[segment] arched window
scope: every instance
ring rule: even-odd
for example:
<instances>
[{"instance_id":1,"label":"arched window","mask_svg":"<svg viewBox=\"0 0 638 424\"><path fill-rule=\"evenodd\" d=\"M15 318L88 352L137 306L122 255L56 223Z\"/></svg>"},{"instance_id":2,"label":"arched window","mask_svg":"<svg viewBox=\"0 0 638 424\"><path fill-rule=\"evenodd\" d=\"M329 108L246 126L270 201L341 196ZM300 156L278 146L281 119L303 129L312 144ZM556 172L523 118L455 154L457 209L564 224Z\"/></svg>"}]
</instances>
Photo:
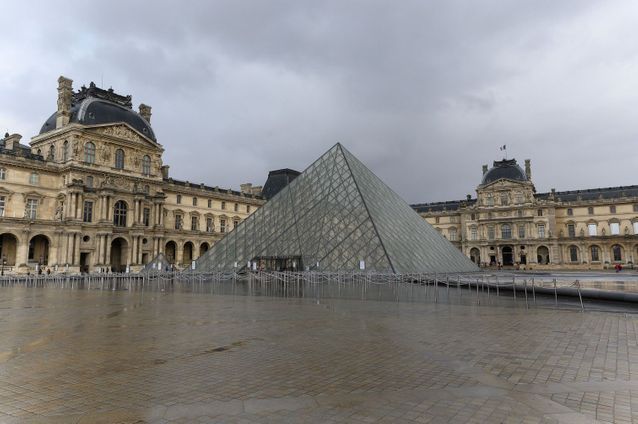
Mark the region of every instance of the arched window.
<instances>
[{"instance_id":1,"label":"arched window","mask_svg":"<svg viewBox=\"0 0 638 424\"><path fill-rule=\"evenodd\" d=\"M113 221L115 226L122 227L126 227L127 209L127 203L122 200L119 201L114 204L114 219Z\"/></svg>"},{"instance_id":2,"label":"arched window","mask_svg":"<svg viewBox=\"0 0 638 424\"><path fill-rule=\"evenodd\" d=\"M501 226L501 238L504 239L511 239L512 235L511 230L511 226L508 224L504 224L502 225Z\"/></svg>"},{"instance_id":3,"label":"arched window","mask_svg":"<svg viewBox=\"0 0 638 424\"><path fill-rule=\"evenodd\" d=\"M578 262L578 256L579 250L577 246L572 245L569 248L570 261L573 262Z\"/></svg>"},{"instance_id":4,"label":"arched window","mask_svg":"<svg viewBox=\"0 0 638 424\"><path fill-rule=\"evenodd\" d=\"M62 153L62 158L63 162L66 162L68 160L69 156L69 145L68 141L65 140L63 144Z\"/></svg>"},{"instance_id":5,"label":"arched window","mask_svg":"<svg viewBox=\"0 0 638 424\"><path fill-rule=\"evenodd\" d=\"M123 169L124 167L124 151L121 149L117 149L115 153L115 168L118 169Z\"/></svg>"},{"instance_id":6,"label":"arched window","mask_svg":"<svg viewBox=\"0 0 638 424\"><path fill-rule=\"evenodd\" d=\"M619 245L613 245L612 248L612 255L613 261L618 262L622 261L622 247Z\"/></svg>"},{"instance_id":7,"label":"arched window","mask_svg":"<svg viewBox=\"0 0 638 424\"><path fill-rule=\"evenodd\" d=\"M592 262L599 262L600 260L600 250L598 246L594 245L593 245L590 247L591 259Z\"/></svg>"},{"instance_id":8,"label":"arched window","mask_svg":"<svg viewBox=\"0 0 638 424\"><path fill-rule=\"evenodd\" d=\"M91 164L95 163L95 144L91 142L87 142L84 147L84 162Z\"/></svg>"},{"instance_id":9,"label":"arched window","mask_svg":"<svg viewBox=\"0 0 638 424\"><path fill-rule=\"evenodd\" d=\"M142 159L142 174L147 176L150 175L151 164L151 160L149 156L148 155L144 155Z\"/></svg>"}]
</instances>

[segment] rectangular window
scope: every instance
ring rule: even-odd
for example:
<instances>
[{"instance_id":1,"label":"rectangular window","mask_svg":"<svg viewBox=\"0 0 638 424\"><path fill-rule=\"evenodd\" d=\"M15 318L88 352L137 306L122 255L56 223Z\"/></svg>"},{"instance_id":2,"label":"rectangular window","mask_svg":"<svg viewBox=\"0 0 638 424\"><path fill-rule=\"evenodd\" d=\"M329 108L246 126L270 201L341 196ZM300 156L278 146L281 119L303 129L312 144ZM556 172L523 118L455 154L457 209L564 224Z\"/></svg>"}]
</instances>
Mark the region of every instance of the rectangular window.
<instances>
[{"instance_id":1,"label":"rectangular window","mask_svg":"<svg viewBox=\"0 0 638 424\"><path fill-rule=\"evenodd\" d=\"M214 230L213 219L211 218L207 218L206 221L206 231L210 233L212 233Z\"/></svg>"},{"instance_id":2,"label":"rectangular window","mask_svg":"<svg viewBox=\"0 0 638 424\"><path fill-rule=\"evenodd\" d=\"M567 215L569 216L573 216L573 210L572 208L568 208L567 211Z\"/></svg>"},{"instance_id":3,"label":"rectangular window","mask_svg":"<svg viewBox=\"0 0 638 424\"><path fill-rule=\"evenodd\" d=\"M191 219L191 230L193 231L197 231L199 228L199 220L197 216L192 216Z\"/></svg>"},{"instance_id":4,"label":"rectangular window","mask_svg":"<svg viewBox=\"0 0 638 424\"><path fill-rule=\"evenodd\" d=\"M93 202L91 201L84 201L83 212L83 222L92 222Z\"/></svg>"},{"instance_id":5,"label":"rectangular window","mask_svg":"<svg viewBox=\"0 0 638 424\"><path fill-rule=\"evenodd\" d=\"M6 178L6 172L5 168L0 168L0 180L5 180Z\"/></svg>"},{"instance_id":6,"label":"rectangular window","mask_svg":"<svg viewBox=\"0 0 638 424\"><path fill-rule=\"evenodd\" d=\"M472 227L470 230L470 239L474 241L478 239L478 234L477 229L476 227Z\"/></svg>"},{"instance_id":7,"label":"rectangular window","mask_svg":"<svg viewBox=\"0 0 638 424\"><path fill-rule=\"evenodd\" d=\"M150 225L150 208L144 208L143 211L143 218L142 216L143 225L147 227Z\"/></svg>"},{"instance_id":8,"label":"rectangular window","mask_svg":"<svg viewBox=\"0 0 638 424\"><path fill-rule=\"evenodd\" d=\"M620 233L619 228L620 230L619 223L610 223L610 231L611 235L619 235Z\"/></svg>"},{"instance_id":9,"label":"rectangular window","mask_svg":"<svg viewBox=\"0 0 638 424\"><path fill-rule=\"evenodd\" d=\"M633 206L633 210L634 212L638 212L638 204L634 204Z\"/></svg>"},{"instance_id":10,"label":"rectangular window","mask_svg":"<svg viewBox=\"0 0 638 424\"><path fill-rule=\"evenodd\" d=\"M248 205L246 207L246 212L249 213L251 212L251 207L252 206Z\"/></svg>"},{"instance_id":11,"label":"rectangular window","mask_svg":"<svg viewBox=\"0 0 638 424\"><path fill-rule=\"evenodd\" d=\"M212 206L212 200L210 199L208 199L208 208L211 208Z\"/></svg>"},{"instance_id":12,"label":"rectangular window","mask_svg":"<svg viewBox=\"0 0 638 424\"><path fill-rule=\"evenodd\" d=\"M233 220L233 228L237 228L238 224L239 226L240 221L238 220Z\"/></svg>"},{"instance_id":13,"label":"rectangular window","mask_svg":"<svg viewBox=\"0 0 638 424\"><path fill-rule=\"evenodd\" d=\"M638 221L634 222L633 223L633 230L635 235L638 235ZM0 212L0 216L2 216L1 214L1 210Z\"/></svg>"},{"instance_id":14,"label":"rectangular window","mask_svg":"<svg viewBox=\"0 0 638 424\"><path fill-rule=\"evenodd\" d=\"M193 197L192 201L192 205L195 206L197 206L198 200L196 197Z\"/></svg>"},{"instance_id":15,"label":"rectangular window","mask_svg":"<svg viewBox=\"0 0 638 424\"><path fill-rule=\"evenodd\" d=\"M518 228L518 238L520 239L524 239L525 237L525 226L523 225L519 225Z\"/></svg>"},{"instance_id":16,"label":"rectangular window","mask_svg":"<svg viewBox=\"0 0 638 424\"><path fill-rule=\"evenodd\" d=\"M94 180L92 176L87 176L86 181L86 187L89 188L93 188Z\"/></svg>"},{"instance_id":17,"label":"rectangular window","mask_svg":"<svg viewBox=\"0 0 638 424\"><path fill-rule=\"evenodd\" d=\"M616 214L616 207L617 206L614 205L610 206L610 213L614 214L615 212Z\"/></svg>"},{"instance_id":18,"label":"rectangular window","mask_svg":"<svg viewBox=\"0 0 638 424\"><path fill-rule=\"evenodd\" d=\"M26 212L26 218L33 220L37 219L37 204L38 200L36 199L27 199Z\"/></svg>"},{"instance_id":19,"label":"rectangular window","mask_svg":"<svg viewBox=\"0 0 638 424\"><path fill-rule=\"evenodd\" d=\"M545 225L543 224L538 224L538 237L541 238L545 238Z\"/></svg>"},{"instance_id":20,"label":"rectangular window","mask_svg":"<svg viewBox=\"0 0 638 424\"><path fill-rule=\"evenodd\" d=\"M227 202L223 201L221 203L221 209L224 210L226 209L226 203Z\"/></svg>"},{"instance_id":21,"label":"rectangular window","mask_svg":"<svg viewBox=\"0 0 638 424\"><path fill-rule=\"evenodd\" d=\"M592 224L588 224L588 235L591 236L596 236L597 234L597 225L594 223L590 223Z\"/></svg>"},{"instance_id":22,"label":"rectangular window","mask_svg":"<svg viewBox=\"0 0 638 424\"><path fill-rule=\"evenodd\" d=\"M440 223L440 217L436 216L438 217L435 217L435 223L438 224Z\"/></svg>"},{"instance_id":23,"label":"rectangular window","mask_svg":"<svg viewBox=\"0 0 638 424\"><path fill-rule=\"evenodd\" d=\"M594 208L592 207L588 207L588 214L590 215L594 215Z\"/></svg>"},{"instance_id":24,"label":"rectangular window","mask_svg":"<svg viewBox=\"0 0 638 424\"><path fill-rule=\"evenodd\" d=\"M570 261L573 263L578 262L578 249L576 246L572 246L569 248L570 254Z\"/></svg>"},{"instance_id":25,"label":"rectangular window","mask_svg":"<svg viewBox=\"0 0 638 424\"><path fill-rule=\"evenodd\" d=\"M31 173L29 179L29 183L32 185L37 185L39 181L39 176L38 174L34 172L35 173Z\"/></svg>"},{"instance_id":26,"label":"rectangular window","mask_svg":"<svg viewBox=\"0 0 638 424\"><path fill-rule=\"evenodd\" d=\"M182 197L179 193L176 197L176 202L177 204L181 204L182 198Z\"/></svg>"},{"instance_id":27,"label":"rectangular window","mask_svg":"<svg viewBox=\"0 0 638 424\"><path fill-rule=\"evenodd\" d=\"M220 231L221 233L225 233L226 229L226 220L224 219L220 219Z\"/></svg>"},{"instance_id":28,"label":"rectangular window","mask_svg":"<svg viewBox=\"0 0 638 424\"><path fill-rule=\"evenodd\" d=\"M5 213L6 201L6 200L5 196L0 196L0 217L3 217Z\"/></svg>"},{"instance_id":29,"label":"rectangular window","mask_svg":"<svg viewBox=\"0 0 638 424\"><path fill-rule=\"evenodd\" d=\"M182 216L180 215L175 215L175 229L182 229Z\"/></svg>"},{"instance_id":30,"label":"rectangular window","mask_svg":"<svg viewBox=\"0 0 638 424\"><path fill-rule=\"evenodd\" d=\"M544 216L543 215L543 211L542 209L538 209L537 211L537 215L540 217Z\"/></svg>"},{"instance_id":31,"label":"rectangular window","mask_svg":"<svg viewBox=\"0 0 638 424\"><path fill-rule=\"evenodd\" d=\"M240 204L236 203L234 205L234 210L236 213L239 209L239 205Z\"/></svg>"},{"instance_id":32,"label":"rectangular window","mask_svg":"<svg viewBox=\"0 0 638 424\"><path fill-rule=\"evenodd\" d=\"M476 216L473 212L470 216L470 220L472 220L472 221L476 219Z\"/></svg>"},{"instance_id":33,"label":"rectangular window","mask_svg":"<svg viewBox=\"0 0 638 424\"><path fill-rule=\"evenodd\" d=\"M450 216L450 222L453 223L457 223L458 221L458 220L457 216Z\"/></svg>"},{"instance_id":34,"label":"rectangular window","mask_svg":"<svg viewBox=\"0 0 638 424\"><path fill-rule=\"evenodd\" d=\"M488 226L488 238L489 240L493 240L495 237L495 227L493 226Z\"/></svg>"},{"instance_id":35,"label":"rectangular window","mask_svg":"<svg viewBox=\"0 0 638 424\"><path fill-rule=\"evenodd\" d=\"M575 237L575 225L573 224L569 224L567 225L568 233L568 237L572 238Z\"/></svg>"}]
</instances>

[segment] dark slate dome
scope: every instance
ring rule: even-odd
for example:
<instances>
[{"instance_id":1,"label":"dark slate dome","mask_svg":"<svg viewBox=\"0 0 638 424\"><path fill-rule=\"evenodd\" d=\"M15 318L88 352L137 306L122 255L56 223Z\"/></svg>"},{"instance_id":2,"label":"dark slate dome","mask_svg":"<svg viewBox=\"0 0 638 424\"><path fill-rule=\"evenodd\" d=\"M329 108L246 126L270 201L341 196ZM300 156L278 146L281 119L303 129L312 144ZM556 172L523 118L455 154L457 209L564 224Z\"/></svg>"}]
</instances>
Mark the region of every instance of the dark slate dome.
<instances>
[{"instance_id":1,"label":"dark slate dome","mask_svg":"<svg viewBox=\"0 0 638 424\"><path fill-rule=\"evenodd\" d=\"M149 122L132 109L131 96L122 96L114 93L112 89L104 90L97 87L92 82L88 88L83 86L78 92L73 94L71 109L70 123L78 123L84 125L94 125L114 123L125 123L129 125L151 140L156 141L155 135ZM47 120L41 128L40 134L56 129L56 111Z\"/></svg>"},{"instance_id":2,"label":"dark slate dome","mask_svg":"<svg viewBox=\"0 0 638 424\"><path fill-rule=\"evenodd\" d=\"M527 177L524 171L517 163L515 159L507 160L505 159L501 161L493 161L493 167L486 172L483 176L481 184L483 185L488 184L501 179L506 179L518 181L527 181Z\"/></svg>"}]
</instances>

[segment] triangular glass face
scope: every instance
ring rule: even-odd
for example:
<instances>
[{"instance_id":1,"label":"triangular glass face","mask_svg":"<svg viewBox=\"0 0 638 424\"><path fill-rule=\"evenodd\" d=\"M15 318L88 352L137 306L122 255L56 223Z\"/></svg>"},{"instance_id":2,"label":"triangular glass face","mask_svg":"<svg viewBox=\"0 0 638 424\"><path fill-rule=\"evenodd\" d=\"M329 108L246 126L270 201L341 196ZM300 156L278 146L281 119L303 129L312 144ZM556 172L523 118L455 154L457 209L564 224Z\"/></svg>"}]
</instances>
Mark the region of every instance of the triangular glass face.
<instances>
[{"instance_id":1,"label":"triangular glass face","mask_svg":"<svg viewBox=\"0 0 638 424\"><path fill-rule=\"evenodd\" d=\"M261 269L276 269L337 271L358 270L362 264L368 271L391 272L456 272L477 270L473 264L419 216L409 206L341 145L337 144L311 165L286 187L216 244L197 261L197 269L201 271L226 270L245 267L249 261L256 262Z\"/></svg>"}]
</instances>

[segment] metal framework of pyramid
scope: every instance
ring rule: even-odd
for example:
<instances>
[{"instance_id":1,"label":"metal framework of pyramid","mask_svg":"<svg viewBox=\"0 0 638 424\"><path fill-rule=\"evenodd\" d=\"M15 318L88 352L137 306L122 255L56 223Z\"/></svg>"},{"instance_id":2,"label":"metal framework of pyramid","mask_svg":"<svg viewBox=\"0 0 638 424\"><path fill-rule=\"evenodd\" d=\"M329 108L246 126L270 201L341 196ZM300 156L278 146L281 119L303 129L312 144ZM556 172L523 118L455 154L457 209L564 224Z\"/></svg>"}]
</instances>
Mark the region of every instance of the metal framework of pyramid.
<instances>
[{"instance_id":1,"label":"metal framework of pyramid","mask_svg":"<svg viewBox=\"0 0 638 424\"><path fill-rule=\"evenodd\" d=\"M366 271L402 273L469 272L479 270L472 262L421 217L399 196L340 144L336 144L268 202L256 211L218 242L197 261L197 271L229 270L246 267L249 261L255 261L261 258L296 258L298 270L337 271L359 270L363 264Z\"/></svg>"}]
</instances>

